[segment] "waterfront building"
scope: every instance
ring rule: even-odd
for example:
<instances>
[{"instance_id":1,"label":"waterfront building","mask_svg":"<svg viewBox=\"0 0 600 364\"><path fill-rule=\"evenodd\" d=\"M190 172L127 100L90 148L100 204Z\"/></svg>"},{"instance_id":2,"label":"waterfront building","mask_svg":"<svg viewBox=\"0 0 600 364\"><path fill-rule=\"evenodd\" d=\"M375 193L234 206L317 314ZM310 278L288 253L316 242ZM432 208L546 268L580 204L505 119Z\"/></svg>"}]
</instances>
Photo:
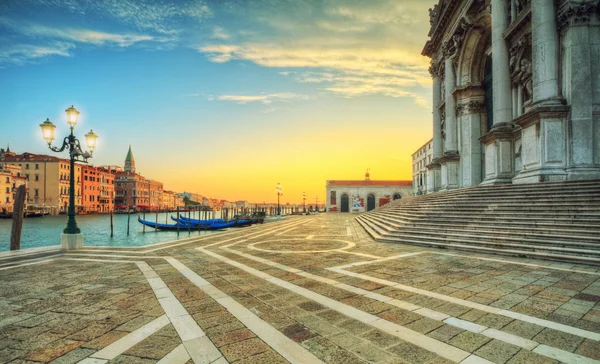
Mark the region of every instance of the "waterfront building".
<instances>
[{"instance_id":1,"label":"waterfront building","mask_svg":"<svg viewBox=\"0 0 600 364\"><path fill-rule=\"evenodd\" d=\"M431 58L430 72L433 79L433 159L427 166L427 192L494 183L526 183L551 181L600 179L600 72L598 66L600 62L600 0L441 0L430 11L430 33L422 54Z\"/></svg>"},{"instance_id":2,"label":"waterfront building","mask_svg":"<svg viewBox=\"0 0 600 364\"><path fill-rule=\"evenodd\" d=\"M101 193L100 186L100 173L96 167L85 165L81 167L81 176L83 196L82 195L83 213L96 213L100 212L100 197Z\"/></svg>"},{"instance_id":3,"label":"waterfront building","mask_svg":"<svg viewBox=\"0 0 600 364\"><path fill-rule=\"evenodd\" d=\"M412 160L413 182L412 181L413 193L415 195L419 195L424 193L427 189L427 165L432 162L433 154L432 145L433 141L429 139L429 141L419 148L412 156Z\"/></svg>"},{"instance_id":4,"label":"waterfront building","mask_svg":"<svg viewBox=\"0 0 600 364\"><path fill-rule=\"evenodd\" d=\"M100 192L98 197L99 201L99 213L108 213L114 210L114 201L115 195L114 188L115 188L114 184L115 176L117 171L116 169L104 166L100 166L102 167L97 167L97 173L99 181L99 186Z\"/></svg>"},{"instance_id":5,"label":"waterfront building","mask_svg":"<svg viewBox=\"0 0 600 364\"><path fill-rule=\"evenodd\" d=\"M29 153L16 154L9 152L5 152L0 158L0 163L17 166L22 168L21 174L27 180L29 191L27 201L29 208L33 210L41 210L49 212L54 215L61 212L66 213L67 211L69 196L69 173L70 169L69 160L59 158L52 156ZM76 204L81 210L81 189L79 184L81 180L81 166L76 163Z\"/></svg>"},{"instance_id":6,"label":"waterfront building","mask_svg":"<svg viewBox=\"0 0 600 364\"><path fill-rule=\"evenodd\" d=\"M123 170L115 172L114 188L115 194L115 209L120 210L128 210L132 209L150 211L154 211L160 209L163 191L163 183L148 179L136 172L135 163L131 147L130 145L125 161Z\"/></svg>"},{"instance_id":7,"label":"waterfront building","mask_svg":"<svg viewBox=\"0 0 600 364\"><path fill-rule=\"evenodd\" d=\"M410 196L413 194L412 187L412 181L408 180L371 180L368 171L364 180L326 180L326 207L328 212L361 212L373 210L377 207L385 205L391 201Z\"/></svg>"},{"instance_id":8,"label":"waterfront building","mask_svg":"<svg viewBox=\"0 0 600 364\"><path fill-rule=\"evenodd\" d=\"M22 173L22 168L17 165L8 164L0 162L0 214L9 214L13 212L14 204L17 188L24 184L27 187L27 180ZM25 208L27 208L28 199L26 195L25 204ZM27 188L27 195L29 192Z\"/></svg>"}]
</instances>

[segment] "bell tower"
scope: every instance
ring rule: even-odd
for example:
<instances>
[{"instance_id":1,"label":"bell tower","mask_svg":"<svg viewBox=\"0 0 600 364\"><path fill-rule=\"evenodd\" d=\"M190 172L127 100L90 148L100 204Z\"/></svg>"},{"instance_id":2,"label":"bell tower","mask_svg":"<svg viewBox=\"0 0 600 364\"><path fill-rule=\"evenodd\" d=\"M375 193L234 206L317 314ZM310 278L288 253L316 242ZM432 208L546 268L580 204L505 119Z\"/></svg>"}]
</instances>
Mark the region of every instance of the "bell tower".
<instances>
[{"instance_id":1,"label":"bell tower","mask_svg":"<svg viewBox=\"0 0 600 364\"><path fill-rule=\"evenodd\" d=\"M129 149L125 160L124 169L127 172L135 172L135 161L132 153L131 146L132 145L129 145Z\"/></svg>"}]
</instances>

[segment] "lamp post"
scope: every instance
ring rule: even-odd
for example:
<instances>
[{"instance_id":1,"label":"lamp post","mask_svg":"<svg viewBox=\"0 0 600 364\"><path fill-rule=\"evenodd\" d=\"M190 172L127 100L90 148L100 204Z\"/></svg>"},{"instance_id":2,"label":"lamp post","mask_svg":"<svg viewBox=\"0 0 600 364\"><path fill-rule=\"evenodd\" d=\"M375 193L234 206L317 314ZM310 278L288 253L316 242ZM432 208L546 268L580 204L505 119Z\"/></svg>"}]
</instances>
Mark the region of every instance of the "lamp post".
<instances>
[{"instance_id":1,"label":"lamp post","mask_svg":"<svg viewBox=\"0 0 600 364\"><path fill-rule=\"evenodd\" d=\"M277 211L277 220L279 220L281 215L280 201L280 197L282 194L282 189L280 183L278 182L276 189L277 194L278 198Z\"/></svg>"},{"instance_id":2,"label":"lamp post","mask_svg":"<svg viewBox=\"0 0 600 364\"><path fill-rule=\"evenodd\" d=\"M305 205L306 201L306 195L304 191L303 193L303 213L306 213L306 209Z\"/></svg>"},{"instance_id":3,"label":"lamp post","mask_svg":"<svg viewBox=\"0 0 600 364\"><path fill-rule=\"evenodd\" d=\"M316 212L319 212L318 205L318 196L316 196L315 199L315 208Z\"/></svg>"},{"instance_id":4,"label":"lamp post","mask_svg":"<svg viewBox=\"0 0 600 364\"><path fill-rule=\"evenodd\" d=\"M69 197L68 218L66 227L61 235L62 249L80 249L83 245L83 236L76 223L75 216L75 160L87 163L87 159L92 157L93 152L96 146L98 136L91 130L85 136L87 145L91 152L83 152L79 141L74 135L74 128L78 121L79 113L73 106L65 110L67 117L67 122L70 127L70 135L64 138L62 146L58 147L53 147L52 142L55 138L55 132L56 126L48 119L40 125L43 137L47 142L50 150L59 153L68 148L70 159L70 178ZM80 161L79 157L83 158Z\"/></svg>"}]
</instances>

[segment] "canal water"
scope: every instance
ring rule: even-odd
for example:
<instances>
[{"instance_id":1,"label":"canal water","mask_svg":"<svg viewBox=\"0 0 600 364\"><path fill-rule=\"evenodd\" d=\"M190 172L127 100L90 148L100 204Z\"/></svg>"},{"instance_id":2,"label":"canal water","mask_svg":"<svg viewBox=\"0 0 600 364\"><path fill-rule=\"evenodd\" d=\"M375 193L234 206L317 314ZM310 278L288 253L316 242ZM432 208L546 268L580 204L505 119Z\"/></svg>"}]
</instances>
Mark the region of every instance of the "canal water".
<instances>
[{"instance_id":1,"label":"canal water","mask_svg":"<svg viewBox=\"0 0 600 364\"><path fill-rule=\"evenodd\" d=\"M130 233L127 237L127 223L128 215L123 214L113 215L113 225L114 231L112 239L110 235L110 215L76 215L76 221L84 236L84 246L106 246L121 247L144 246L169 241L187 238L191 236L204 236L217 233L219 231L193 231L189 234L182 230L178 236L176 231L155 231L149 227L145 227L137 221L137 214L130 214ZM21 240L21 249L60 245L60 236L66 225L67 215L60 215L24 219ZM10 238L12 226L12 219L0 219L0 251L8 251L10 247ZM158 213L158 223L175 223L169 216L176 216L176 213ZM154 222L156 218L156 213L146 213L146 220ZM198 218L197 212L191 212L191 218ZM220 218L220 211L216 211L216 218Z\"/></svg>"}]
</instances>

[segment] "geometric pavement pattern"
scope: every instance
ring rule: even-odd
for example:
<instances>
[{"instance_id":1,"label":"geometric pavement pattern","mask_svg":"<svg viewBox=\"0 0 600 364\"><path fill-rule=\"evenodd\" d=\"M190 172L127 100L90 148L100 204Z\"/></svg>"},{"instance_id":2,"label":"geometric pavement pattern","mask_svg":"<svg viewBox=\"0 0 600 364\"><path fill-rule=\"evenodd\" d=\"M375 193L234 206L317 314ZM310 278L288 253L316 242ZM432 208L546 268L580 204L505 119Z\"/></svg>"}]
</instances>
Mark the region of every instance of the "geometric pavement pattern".
<instances>
[{"instance_id":1,"label":"geometric pavement pattern","mask_svg":"<svg viewBox=\"0 0 600 364\"><path fill-rule=\"evenodd\" d=\"M600 363L600 269L588 266L442 250L374 242L350 214L323 214L316 216L297 216L270 223L208 235L191 235L185 239L138 248L90 247L65 254L54 248L45 250L55 255L40 257L27 251L0 254L0 363L368 363Z\"/></svg>"}]
</instances>

